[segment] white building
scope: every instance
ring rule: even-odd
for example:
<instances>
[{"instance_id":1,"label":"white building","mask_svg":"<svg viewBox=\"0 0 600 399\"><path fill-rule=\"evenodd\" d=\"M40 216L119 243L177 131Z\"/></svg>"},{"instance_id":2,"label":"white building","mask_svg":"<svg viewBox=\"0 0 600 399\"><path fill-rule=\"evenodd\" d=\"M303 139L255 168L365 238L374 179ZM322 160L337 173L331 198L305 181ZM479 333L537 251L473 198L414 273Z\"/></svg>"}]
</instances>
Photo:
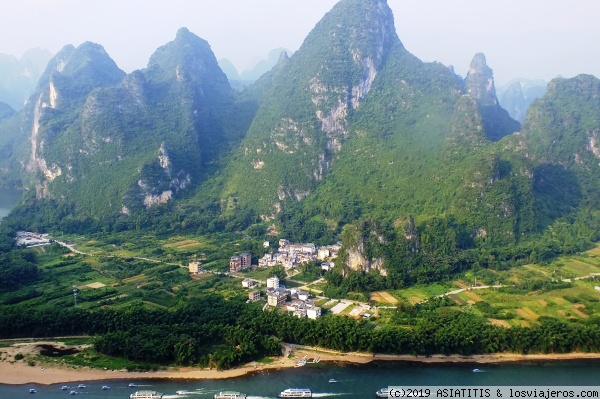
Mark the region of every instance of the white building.
<instances>
[{"instance_id":1,"label":"white building","mask_svg":"<svg viewBox=\"0 0 600 399\"><path fill-rule=\"evenodd\" d=\"M322 270L327 271L329 271L333 269L334 267L334 263L332 262L323 262L321 265Z\"/></svg>"},{"instance_id":2,"label":"white building","mask_svg":"<svg viewBox=\"0 0 600 399\"><path fill-rule=\"evenodd\" d=\"M280 281L278 277L276 276L274 276L267 279L267 288L278 289L280 288Z\"/></svg>"},{"instance_id":3,"label":"white building","mask_svg":"<svg viewBox=\"0 0 600 399\"><path fill-rule=\"evenodd\" d=\"M304 301L308 300L309 296L309 293L305 291L297 291L298 298L299 300Z\"/></svg>"},{"instance_id":4,"label":"white building","mask_svg":"<svg viewBox=\"0 0 600 399\"><path fill-rule=\"evenodd\" d=\"M327 259L330 255L330 251L329 248L325 247L321 247L318 249L317 258L319 260L323 260Z\"/></svg>"},{"instance_id":5,"label":"white building","mask_svg":"<svg viewBox=\"0 0 600 399\"><path fill-rule=\"evenodd\" d=\"M251 288L257 285L258 284L254 281L250 279L247 278L242 281L242 286L245 288Z\"/></svg>"},{"instance_id":6,"label":"white building","mask_svg":"<svg viewBox=\"0 0 600 399\"><path fill-rule=\"evenodd\" d=\"M306 314L309 319L316 319L320 317L321 317L321 308L319 307L314 307L310 308L307 308L306 310Z\"/></svg>"}]
</instances>

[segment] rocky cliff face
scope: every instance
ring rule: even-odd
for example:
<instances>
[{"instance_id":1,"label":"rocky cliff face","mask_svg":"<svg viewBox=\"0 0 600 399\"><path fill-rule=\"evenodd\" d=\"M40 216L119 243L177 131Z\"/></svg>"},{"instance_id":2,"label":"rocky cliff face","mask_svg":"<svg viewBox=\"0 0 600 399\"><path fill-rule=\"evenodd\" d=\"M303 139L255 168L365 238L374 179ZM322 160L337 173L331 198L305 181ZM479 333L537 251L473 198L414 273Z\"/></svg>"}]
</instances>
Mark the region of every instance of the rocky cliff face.
<instances>
[{"instance_id":1,"label":"rocky cliff face","mask_svg":"<svg viewBox=\"0 0 600 399\"><path fill-rule=\"evenodd\" d=\"M281 203L287 200L300 201L312 192L316 184L325 177L349 133L349 116L359 108L370 91L392 45L399 42L395 32L392 13L385 0L342 0L316 25L299 50L284 65L278 64L279 71L273 79L270 91L249 132L238 164L224 195L257 208L265 218L271 218L281 207Z\"/></svg>"},{"instance_id":2,"label":"rocky cliff face","mask_svg":"<svg viewBox=\"0 0 600 399\"><path fill-rule=\"evenodd\" d=\"M500 106L496 93L494 82L492 69L488 67L484 53L478 53L474 57L471 63L469 71L464 83L467 95L476 103L481 115L482 125L482 129L487 139L495 141L520 130L520 124L509 116L507 111Z\"/></svg>"}]
</instances>

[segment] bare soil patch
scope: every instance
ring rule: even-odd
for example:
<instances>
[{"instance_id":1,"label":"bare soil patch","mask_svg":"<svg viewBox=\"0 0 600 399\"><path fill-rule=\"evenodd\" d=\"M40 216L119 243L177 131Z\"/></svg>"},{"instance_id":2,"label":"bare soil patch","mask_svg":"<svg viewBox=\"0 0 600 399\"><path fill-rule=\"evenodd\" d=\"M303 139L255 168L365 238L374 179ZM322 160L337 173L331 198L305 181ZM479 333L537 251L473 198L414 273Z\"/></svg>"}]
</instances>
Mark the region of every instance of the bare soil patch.
<instances>
[{"instance_id":1,"label":"bare soil patch","mask_svg":"<svg viewBox=\"0 0 600 399\"><path fill-rule=\"evenodd\" d=\"M178 245L177 249L187 249L189 248L201 246L201 243L197 242L193 242L195 243L190 243L185 245L179 246Z\"/></svg>"},{"instance_id":2,"label":"bare soil patch","mask_svg":"<svg viewBox=\"0 0 600 399\"><path fill-rule=\"evenodd\" d=\"M484 301L480 296L471 291L465 291L465 293L468 297L472 299L476 302L480 302Z\"/></svg>"},{"instance_id":3,"label":"bare soil patch","mask_svg":"<svg viewBox=\"0 0 600 399\"><path fill-rule=\"evenodd\" d=\"M526 319L531 320L535 320L540 317L534 312L530 309L525 307L524 308L516 309L516 313L520 316Z\"/></svg>"},{"instance_id":4,"label":"bare soil patch","mask_svg":"<svg viewBox=\"0 0 600 399\"><path fill-rule=\"evenodd\" d=\"M163 245L163 247L168 248L176 247L180 247L188 244L195 243L197 242L195 240L187 239L186 240L182 240L180 241L167 244Z\"/></svg>"},{"instance_id":5,"label":"bare soil patch","mask_svg":"<svg viewBox=\"0 0 600 399\"><path fill-rule=\"evenodd\" d=\"M495 326L507 328L511 328L511 326L506 320L502 320L489 318L490 323Z\"/></svg>"},{"instance_id":6,"label":"bare soil patch","mask_svg":"<svg viewBox=\"0 0 600 399\"><path fill-rule=\"evenodd\" d=\"M579 309L585 307L584 305L580 304L578 305L574 305L572 309L572 312L576 314L580 317L585 319L590 317L590 316L580 311Z\"/></svg>"},{"instance_id":7,"label":"bare soil patch","mask_svg":"<svg viewBox=\"0 0 600 399\"><path fill-rule=\"evenodd\" d=\"M106 284L99 282L94 282L96 283L91 283L86 285L85 287L91 288L93 289L97 289L102 288L106 286Z\"/></svg>"},{"instance_id":8,"label":"bare soil patch","mask_svg":"<svg viewBox=\"0 0 600 399\"><path fill-rule=\"evenodd\" d=\"M456 281L452 281L454 282L452 283L460 288L465 289L470 288L462 282L458 280L454 280Z\"/></svg>"},{"instance_id":9,"label":"bare soil patch","mask_svg":"<svg viewBox=\"0 0 600 399\"><path fill-rule=\"evenodd\" d=\"M538 303L544 307L545 307L549 304L544 300L540 300L542 299L538 300Z\"/></svg>"}]
</instances>

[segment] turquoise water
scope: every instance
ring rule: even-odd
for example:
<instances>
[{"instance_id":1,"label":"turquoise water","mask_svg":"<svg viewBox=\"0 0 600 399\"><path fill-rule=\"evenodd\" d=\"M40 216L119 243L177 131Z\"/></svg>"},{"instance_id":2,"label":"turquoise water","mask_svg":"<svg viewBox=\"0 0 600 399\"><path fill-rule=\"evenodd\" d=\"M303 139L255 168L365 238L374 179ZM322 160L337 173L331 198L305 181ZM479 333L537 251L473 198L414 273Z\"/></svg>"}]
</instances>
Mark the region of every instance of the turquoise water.
<instances>
[{"instance_id":1,"label":"turquoise water","mask_svg":"<svg viewBox=\"0 0 600 399\"><path fill-rule=\"evenodd\" d=\"M373 398L376 390L389 385L452 386L485 386L502 385L541 386L554 385L591 386L600 384L600 361L559 362L503 365L429 365L406 363L383 363L366 366L353 366L311 365L300 368L255 373L247 376L224 380L201 380L187 381L144 380L90 381L84 382L88 388L76 389L84 398L117 398L124 399L137 390L155 390L163 393L165 399L184 398L209 399L220 390L233 390L245 393L251 398L276 398L278 393L289 387L310 388L314 393L313 397L349 399L358 399ZM15 386L0 384L0 398L66 398L70 389L66 391L59 390L62 384L46 386L28 384ZM34 395L29 394L29 388L36 388L38 392ZM102 384L112 387L107 391L101 391ZM137 388L127 387L130 382L137 383ZM176 391L187 390L185 395L177 395ZM479 373L471 372L476 367L484 371ZM75 387L83 381L66 384ZM338 383L328 383L331 378L337 379Z\"/></svg>"},{"instance_id":2,"label":"turquoise water","mask_svg":"<svg viewBox=\"0 0 600 399\"><path fill-rule=\"evenodd\" d=\"M0 188L0 222L4 218L19 201L24 191L14 189Z\"/></svg>"}]
</instances>

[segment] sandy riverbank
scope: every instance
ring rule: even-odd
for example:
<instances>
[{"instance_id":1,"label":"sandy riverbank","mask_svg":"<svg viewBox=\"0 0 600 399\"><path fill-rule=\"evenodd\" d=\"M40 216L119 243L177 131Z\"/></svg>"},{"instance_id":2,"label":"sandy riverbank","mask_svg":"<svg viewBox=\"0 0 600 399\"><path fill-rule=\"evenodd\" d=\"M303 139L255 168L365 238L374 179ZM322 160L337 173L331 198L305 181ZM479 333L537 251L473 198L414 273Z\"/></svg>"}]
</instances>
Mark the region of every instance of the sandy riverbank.
<instances>
[{"instance_id":1,"label":"sandy riverbank","mask_svg":"<svg viewBox=\"0 0 600 399\"><path fill-rule=\"evenodd\" d=\"M375 361L394 361L432 363L465 363L482 364L514 362L581 360L600 359L600 353L579 353L539 355L500 354L467 356L453 355L414 356L408 355L378 355L358 353L343 353L313 348L301 348L292 345L287 349L293 351L294 358L283 357L275 358L272 363L266 364L257 363L255 368L253 362L234 369L223 371L189 368L171 369L154 372L144 372L108 371L85 368L75 368L50 364L38 364L32 368L24 361L13 362L6 360L0 361L0 383L7 384L23 384L27 383L50 384L56 384L82 381L124 379L134 381L142 379L220 379L238 377L256 371L294 367L298 360L304 357L311 358L319 357L322 362L333 363L366 364ZM10 354L15 351L26 352L28 348L21 345L16 348L1 348L5 359L11 359ZM28 345L36 345L41 343L32 343Z\"/></svg>"}]
</instances>

